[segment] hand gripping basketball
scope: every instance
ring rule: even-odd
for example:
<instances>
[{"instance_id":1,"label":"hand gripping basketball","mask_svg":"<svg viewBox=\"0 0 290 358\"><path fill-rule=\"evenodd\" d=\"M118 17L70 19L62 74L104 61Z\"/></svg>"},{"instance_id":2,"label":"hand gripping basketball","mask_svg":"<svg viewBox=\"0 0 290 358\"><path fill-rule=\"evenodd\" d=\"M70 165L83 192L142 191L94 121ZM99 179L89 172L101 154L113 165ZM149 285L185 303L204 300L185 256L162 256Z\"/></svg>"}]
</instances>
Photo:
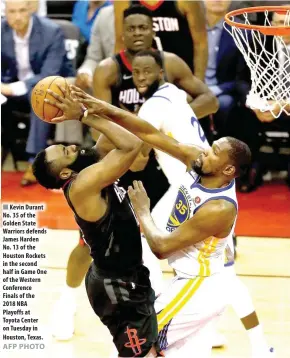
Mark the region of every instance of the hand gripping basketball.
<instances>
[{"instance_id":1,"label":"hand gripping basketball","mask_svg":"<svg viewBox=\"0 0 290 358\"><path fill-rule=\"evenodd\" d=\"M56 100L47 99L46 97L45 102L55 107L60 109L63 113L63 115L59 117L56 117L52 119L51 120L52 123L58 123L67 120L80 120L84 114L85 110L81 103L80 103L70 95L69 89L65 90L64 88L60 87L60 89L63 93L63 97L61 96L49 89L46 91Z\"/></svg>"},{"instance_id":2,"label":"hand gripping basketball","mask_svg":"<svg viewBox=\"0 0 290 358\"><path fill-rule=\"evenodd\" d=\"M34 113L42 120L49 123L57 123L66 120L70 120L74 119L79 120L84 113L83 106L72 98L70 94L69 87L65 79L59 76L50 76L39 81L32 91L31 102Z\"/></svg>"}]
</instances>

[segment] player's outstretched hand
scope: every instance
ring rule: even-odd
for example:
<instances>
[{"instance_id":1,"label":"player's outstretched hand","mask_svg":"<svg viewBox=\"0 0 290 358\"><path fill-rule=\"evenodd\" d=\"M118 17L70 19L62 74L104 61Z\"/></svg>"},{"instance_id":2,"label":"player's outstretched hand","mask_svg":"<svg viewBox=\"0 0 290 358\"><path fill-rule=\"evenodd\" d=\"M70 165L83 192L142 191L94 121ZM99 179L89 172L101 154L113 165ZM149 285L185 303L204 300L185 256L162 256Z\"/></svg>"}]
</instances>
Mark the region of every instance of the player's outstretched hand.
<instances>
[{"instance_id":1,"label":"player's outstretched hand","mask_svg":"<svg viewBox=\"0 0 290 358\"><path fill-rule=\"evenodd\" d=\"M60 86L58 86L61 91L63 95L62 97L49 89L46 91L56 100L45 99L44 101L49 104L55 107L60 109L63 113L62 116L53 118L51 121L53 123L58 123L67 120L78 120L83 116L84 112L84 110L83 105L76 100L72 97L70 91L69 91L64 88Z\"/></svg>"},{"instance_id":2,"label":"player's outstretched hand","mask_svg":"<svg viewBox=\"0 0 290 358\"><path fill-rule=\"evenodd\" d=\"M79 88L75 86L71 85L70 88L72 97L80 103L81 103L88 109L87 114L100 115L103 117L105 115L106 111L110 105L106 102L98 99L88 94Z\"/></svg>"},{"instance_id":3,"label":"player's outstretched hand","mask_svg":"<svg viewBox=\"0 0 290 358\"><path fill-rule=\"evenodd\" d=\"M79 100L87 99L91 99L93 100L96 98L90 95L86 92L81 89L81 88L74 85L70 85L69 87L72 98Z\"/></svg>"},{"instance_id":4,"label":"player's outstretched hand","mask_svg":"<svg viewBox=\"0 0 290 358\"><path fill-rule=\"evenodd\" d=\"M150 213L150 200L144 187L142 182L140 181L133 181L133 187L129 186L128 190L128 194L131 202L138 217L139 216L143 214L147 214Z\"/></svg>"}]
</instances>

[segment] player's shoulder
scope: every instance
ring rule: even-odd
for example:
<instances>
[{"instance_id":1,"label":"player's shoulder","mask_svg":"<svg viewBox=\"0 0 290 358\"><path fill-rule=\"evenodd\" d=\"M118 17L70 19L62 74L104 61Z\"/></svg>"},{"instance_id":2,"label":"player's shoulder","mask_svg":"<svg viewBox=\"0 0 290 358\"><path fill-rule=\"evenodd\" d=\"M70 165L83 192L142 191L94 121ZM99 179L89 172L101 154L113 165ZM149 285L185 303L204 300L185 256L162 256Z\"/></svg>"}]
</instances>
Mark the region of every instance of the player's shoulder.
<instances>
[{"instance_id":1,"label":"player's shoulder","mask_svg":"<svg viewBox=\"0 0 290 358\"><path fill-rule=\"evenodd\" d=\"M164 51L163 54L164 62L164 66L165 64L166 69L171 68L171 66L177 65L183 62L183 61L177 54L169 52Z\"/></svg>"},{"instance_id":2,"label":"player's shoulder","mask_svg":"<svg viewBox=\"0 0 290 358\"><path fill-rule=\"evenodd\" d=\"M172 112L172 103L173 105L172 97L168 91L164 91L169 88L170 84L165 83L149 98L143 103L138 113L139 116L144 119L147 119L153 116L153 117L163 115L167 116L171 114Z\"/></svg>"},{"instance_id":3,"label":"player's shoulder","mask_svg":"<svg viewBox=\"0 0 290 358\"><path fill-rule=\"evenodd\" d=\"M232 199L227 197L217 198L213 197L206 201L202 206L200 211L202 211L205 215L207 214L211 214L228 217L231 216L235 215L237 210L237 206L235 200Z\"/></svg>"},{"instance_id":4,"label":"player's shoulder","mask_svg":"<svg viewBox=\"0 0 290 358\"><path fill-rule=\"evenodd\" d=\"M117 81L118 75L118 67L116 63L112 57L108 57L100 62L96 68L95 72L96 76L101 76L107 79L109 83L116 81Z\"/></svg>"},{"instance_id":5,"label":"player's shoulder","mask_svg":"<svg viewBox=\"0 0 290 358\"><path fill-rule=\"evenodd\" d=\"M171 63L173 61L177 61L175 60L179 58L180 57L175 54L170 52L164 51L163 54L163 56L165 64Z\"/></svg>"},{"instance_id":6,"label":"player's shoulder","mask_svg":"<svg viewBox=\"0 0 290 358\"><path fill-rule=\"evenodd\" d=\"M165 106L169 106L173 103L173 99L172 92L176 86L166 82L158 88L150 98L148 98L142 106L144 108L154 107L157 108L156 106L160 106L164 107Z\"/></svg>"},{"instance_id":7,"label":"player's shoulder","mask_svg":"<svg viewBox=\"0 0 290 358\"><path fill-rule=\"evenodd\" d=\"M177 102L181 105L181 102L187 103L185 91L179 88L174 84L167 82L166 83L159 87L157 91L154 93L152 97L154 97L166 99L172 104L176 104Z\"/></svg>"},{"instance_id":8,"label":"player's shoulder","mask_svg":"<svg viewBox=\"0 0 290 358\"><path fill-rule=\"evenodd\" d=\"M115 66L116 68L116 63L113 57L108 57L104 59L98 64L98 68L99 68L108 69L106 68L113 69Z\"/></svg>"},{"instance_id":9,"label":"player's shoulder","mask_svg":"<svg viewBox=\"0 0 290 358\"><path fill-rule=\"evenodd\" d=\"M153 96L157 96L161 94L161 93L165 94L163 93L168 93L174 89L177 88L174 84L167 82L164 83L160 86L159 87L154 93Z\"/></svg>"},{"instance_id":10,"label":"player's shoulder","mask_svg":"<svg viewBox=\"0 0 290 358\"><path fill-rule=\"evenodd\" d=\"M168 77L173 82L178 78L182 77L182 74L184 74L184 71L190 71L190 70L188 66L182 58L181 58L177 55L173 53L168 52L164 52L164 66L166 73Z\"/></svg>"}]
</instances>

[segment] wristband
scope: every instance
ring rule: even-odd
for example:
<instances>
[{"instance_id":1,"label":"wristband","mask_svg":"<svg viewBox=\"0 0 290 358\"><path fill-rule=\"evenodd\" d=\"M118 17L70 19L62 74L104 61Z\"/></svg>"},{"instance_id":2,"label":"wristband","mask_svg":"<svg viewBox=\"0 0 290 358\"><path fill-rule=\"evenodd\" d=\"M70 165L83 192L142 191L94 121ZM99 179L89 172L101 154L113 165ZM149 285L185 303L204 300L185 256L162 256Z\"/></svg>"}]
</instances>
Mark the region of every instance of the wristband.
<instances>
[{"instance_id":1,"label":"wristband","mask_svg":"<svg viewBox=\"0 0 290 358\"><path fill-rule=\"evenodd\" d=\"M83 107L81 108L83 112L80 117L79 120L81 123L83 118L83 117L87 117L88 111L86 107L82 104L81 106Z\"/></svg>"}]
</instances>

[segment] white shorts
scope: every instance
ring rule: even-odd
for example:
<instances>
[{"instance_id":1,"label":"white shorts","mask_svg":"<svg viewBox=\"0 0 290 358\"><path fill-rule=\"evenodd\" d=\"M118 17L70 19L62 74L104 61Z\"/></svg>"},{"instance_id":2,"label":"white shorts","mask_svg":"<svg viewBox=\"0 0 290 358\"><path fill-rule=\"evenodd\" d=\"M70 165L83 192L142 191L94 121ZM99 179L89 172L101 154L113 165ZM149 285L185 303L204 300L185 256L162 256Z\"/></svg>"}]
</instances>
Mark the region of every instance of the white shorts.
<instances>
[{"instance_id":1,"label":"white shorts","mask_svg":"<svg viewBox=\"0 0 290 358\"><path fill-rule=\"evenodd\" d=\"M210 356L212 342L209 336L210 335L212 322L220 316L226 307L226 283L222 274L215 274L209 277L198 277L191 279L181 278L177 276L173 278L167 289L158 297L155 303L155 310L157 314L159 337L159 342L161 349L165 351L166 356L181 349L190 351L190 356L202 358Z\"/></svg>"}]
</instances>

